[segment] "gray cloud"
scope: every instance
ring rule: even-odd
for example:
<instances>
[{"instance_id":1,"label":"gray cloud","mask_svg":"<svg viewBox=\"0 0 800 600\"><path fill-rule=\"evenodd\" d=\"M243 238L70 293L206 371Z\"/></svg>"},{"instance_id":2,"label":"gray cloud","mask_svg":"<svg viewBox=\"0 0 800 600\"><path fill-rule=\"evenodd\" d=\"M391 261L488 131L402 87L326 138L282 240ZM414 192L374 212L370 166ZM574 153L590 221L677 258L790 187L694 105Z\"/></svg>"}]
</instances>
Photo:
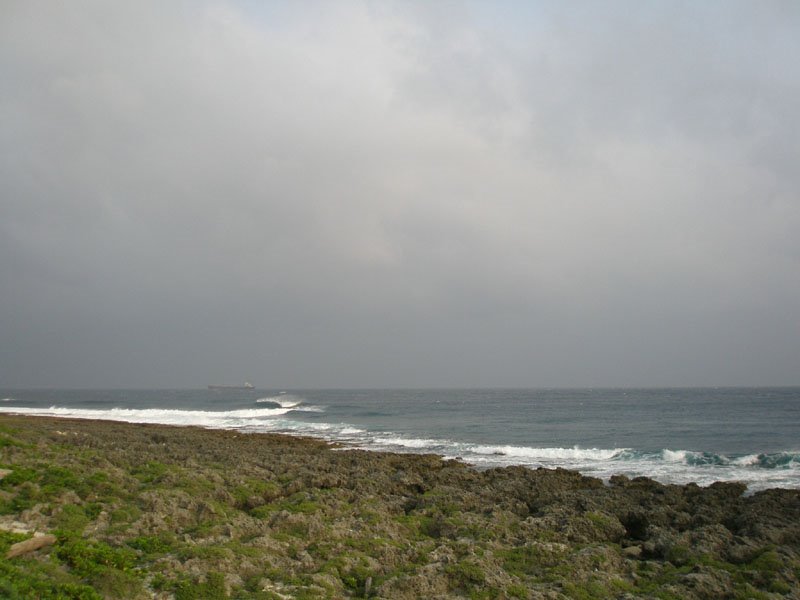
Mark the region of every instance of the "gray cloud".
<instances>
[{"instance_id":1,"label":"gray cloud","mask_svg":"<svg viewBox=\"0 0 800 600\"><path fill-rule=\"evenodd\" d=\"M798 205L799 42L795 39L800 13L793 3L515 3L275 3L84 3L10 2L0 8L0 288L0 386L189 386L247 378L273 386L796 385L800 362L800 213Z\"/></svg>"}]
</instances>

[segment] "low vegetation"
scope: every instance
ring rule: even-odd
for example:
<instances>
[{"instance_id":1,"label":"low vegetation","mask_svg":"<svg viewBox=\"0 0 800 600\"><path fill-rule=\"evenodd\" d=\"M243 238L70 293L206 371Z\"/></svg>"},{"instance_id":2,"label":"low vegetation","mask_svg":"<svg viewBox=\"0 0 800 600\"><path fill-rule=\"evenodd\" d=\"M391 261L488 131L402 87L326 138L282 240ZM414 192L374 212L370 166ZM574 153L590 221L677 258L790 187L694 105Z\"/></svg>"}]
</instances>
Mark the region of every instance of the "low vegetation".
<instances>
[{"instance_id":1,"label":"low vegetation","mask_svg":"<svg viewBox=\"0 0 800 600\"><path fill-rule=\"evenodd\" d=\"M0 598L84 599L117 598L203 599L420 598L530 599L539 598L601 599L624 598L796 598L800 587L800 492L773 489L747 497L739 484L664 486L645 479L613 478L609 485L573 472L508 468L479 472L461 463L428 456L382 454L334 448L320 441L280 436L128 424L0 416L0 583ZM13 558L4 558L11 546L41 533L55 534L56 543Z\"/></svg>"}]
</instances>

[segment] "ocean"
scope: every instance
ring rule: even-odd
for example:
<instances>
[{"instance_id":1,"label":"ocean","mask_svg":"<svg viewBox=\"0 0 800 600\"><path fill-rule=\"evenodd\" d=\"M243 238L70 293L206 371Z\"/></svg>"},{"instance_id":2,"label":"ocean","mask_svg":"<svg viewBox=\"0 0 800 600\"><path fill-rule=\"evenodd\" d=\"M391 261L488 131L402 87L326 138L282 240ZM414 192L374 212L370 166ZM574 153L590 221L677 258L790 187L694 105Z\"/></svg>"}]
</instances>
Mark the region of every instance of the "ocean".
<instances>
[{"instance_id":1,"label":"ocean","mask_svg":"<svg viewBox=\"0 0 800 600\"><path fill-rule=\"evenodd\" d=\"M479 468L521 465L532 468L568 468L608 480L611 475L646 476L665 483L708 485L716 481L743 481L751 492L773 487L800 488L800 387L785 388L590 389L331 390L0 390L0 413L11 413L232 429L248 432L276 432L315 437L361 449L400 452L432 453L464 461Z\"/></svg>"}]
</instances>

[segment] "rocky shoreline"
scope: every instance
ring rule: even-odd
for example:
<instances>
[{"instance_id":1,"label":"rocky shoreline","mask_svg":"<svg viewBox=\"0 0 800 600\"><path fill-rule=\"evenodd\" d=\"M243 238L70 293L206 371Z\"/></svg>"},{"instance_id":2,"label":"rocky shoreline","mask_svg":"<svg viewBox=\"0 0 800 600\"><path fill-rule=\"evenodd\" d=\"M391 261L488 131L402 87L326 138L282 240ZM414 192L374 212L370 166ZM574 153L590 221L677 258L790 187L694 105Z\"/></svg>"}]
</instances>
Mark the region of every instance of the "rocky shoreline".
<instances>
[{"instance_id":1,"label":"rocky shoreline","mask_svg":"<svg viewBox=\"0 0 800 600\"><path fill-rule=\"evenodd\" d=\"M665 485L643 478L613 477L609 484L571 471L514 467L478 471L460 462L427 455L379 453L340 448L318 440L270 434L249 434L193 428L3 415L0 419L0 566L0 596L10 598L386 598L391 599L432 598L800 598L800 491L773 489L746 496L740 483L718 483L709 487ZM27 542L33 549L9 557L11 546L33 539L35 534L53 536L50 543Z\"/></svg>"}]
</instances>

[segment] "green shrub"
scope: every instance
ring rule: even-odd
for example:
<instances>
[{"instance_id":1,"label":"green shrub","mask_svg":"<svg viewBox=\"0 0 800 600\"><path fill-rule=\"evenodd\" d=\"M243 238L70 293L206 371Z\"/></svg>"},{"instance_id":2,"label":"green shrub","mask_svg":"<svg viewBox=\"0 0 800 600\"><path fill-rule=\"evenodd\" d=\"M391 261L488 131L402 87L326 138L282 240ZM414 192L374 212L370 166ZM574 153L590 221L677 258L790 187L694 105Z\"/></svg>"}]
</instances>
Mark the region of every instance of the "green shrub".
<instances>
[{"instance_id":1,"label":"green shrub","mask_svg":"<svg viewBox=\"0 0 800 600\"><path fill-rule=\"evenodd\" d=\"M780 571L783 565L780 555L773 550L767 550L762 553L750 563L751 566L765 577L771 576Z\"/></svg>"},{"instance_id":2,"label":"green shrub","mask_svg":"<svg viewBox=\"0 0 800 600\"><path fill-rule=\"evenodd\" d=\"M155 461L150 461L146 463L138 466L131 470L131 474L144 484L153 484L161 482L169 469L167 465L163 463Z\"/></svg>"},{"instance_id":3,"label":"green shrub","mask_svg":"<svg viewBox=\"0 0 800 600\"><path fill-rule=\"evenodd\" d=\"M0 448L11 446L22 447L26 445L6 435L0 434Z\"/></svg>"},{"instance_id":4,"label":"green shrub","mask_svg":"<svg viewBox=\"0 0 800 600\"><path fill-rule=\"evenodd\" d=\"M67 489L77 491L82 487L81 479L68 469L56 466L49 466L42 473L40 481L40 485L43 493L50 497L54 496Z\"/></svg>"},{"instance_id":5,"label":"green shrub","mask_svg":"<svg viewBox=\"0 0 800 600\"><path fill-rule=\"evenodd\" d=\"M6 488L20 485L25 482L34 481L37 477L37 473L35 469L11 465L3 465L3 468L11 469L13 471L4 477L0 482L0 488Z\"/></svg>"},{"instance_id":6,"label":"green shrub","mask_svg":"<svg viewBox=\"0 0 800 600\"><path fill-rule=\"evenodd\" d=\"M266 519L270 517L276 510L275 506L271 504L267 504L255 508L248 512L253 517L260 519Z\"/></svg>"},{"instance_id":7,"label":"green shrub","mask_svg":"<svg viewBox=\"0 0 800 600\"><path fill-rule=\"evenodd\" d=\"M74 537L67 537L56 544L55 556L71 568L74 572L82 577L90 577L99 575L109 568L113 568L123 571L132 569L135 563L135 555L132 550L125 548L116 548L99 541L90 541Z\"/></svg>"},{"instance_id":8,"label":"green shrub","mask_svg":"<svg viewBox=\"0 0 800 600\"><path fill-rule=\"evenodd\" d=\"M126 505L112 511L110 515L111 524L128 523L137 520L141 515L141 511L138 507L131 505Z\"/></svg>"},{"instance_id":9,"label":"green shrub","mask_svg":"<svg viewBox=\"0 0 800 600\"><path fill-rule=\"evenodd\" d=\"M142 589L142 582L129 572L124 572L114 568L110 568L91 578L92 587L99 592L105 598L114 598L124 600L137 596Z\"/></svg>"},{"instance_id":10,"label":"green shrub","mask_svg":"<svg viewBox=\"0 0 800 600\"><path fill-rule=\"evenodd\" d=\"M186 580L179 582L175 587L175 600L224 600L228 597L225 591L224 578L222 574L215 572L208 572L205 582L193 582Z\"/></svg>"},{"instance_id":11,"label":"green shrub","mask_svg":"<svg viewBox=\"0 0 800 600\"><path fill-rule=\"evenodd\" d=\"M9 600L29 600L33 599L42 600L103 600L102 596L90 586L74 583L56 583L36 578L21 570L8 571L4 566L0 566L0 597Z\"/></svg>"},{"instance_id":12,"label":"green shrub","mask_svg":"<svg viewBox=\"0 0 800 600\"><path fill-rule=\"evenodd\" d=\"M34 560L19 557L11 560L0 559L0 598L8 600L28 600L32 599L45 600L101 600L102 596L91 587L83 584L66 573L60 573L54 577L52 564L44 563ZM0 552L5 553L10 545L28 538L29 536L0 531Z\"/></svg>"},{"instance_id":13,"label":"green shrub","mask_svg":"<svg viewBox=\"0 0 800 600\"><path fill-rule=\"evenodd\" d=\"M80 534L84 529L90 520L80 506L72 504L62 506L54 518L54 523L57 530L65 532Z\"/></svg>"},{"instance_id":14,"label":"green shrub","mask_svg":"<svg viewBox=\"0 0 800 600\"><path fill-rule=\"evenodd\" d=\"M565 557L565 552L561 550L537 545L526 545L510 549L497 551L497 556L502 559L505 570L512 574L520 576L529 575L540 575L547 569L559 565Z\"/></svg>"},{"instance_id":15,"label":"green shrub","mask_svg":"<svg viewBox=\"0 0 800 600\"><path fill-rule=\"evenodd\" d=\"M14 514L30 508L40 500L41 494L38 485L29 481L24 481L17 486L13 496L0 502L0 514Z\"/></svg>"},{"instance_id":16,"label":"green shrub","mask_svg":"<svg viewBox=\"0 0 800 600\"><path fill-rule=\"evenodd\" d=\"M23 534L8 532L10 531L0 530L0 555L5 555L11 545L27 539L31 537L29 534Z\"/></svg>"},{"instance_id":17,"label":"green shrub","mask_svg":"<svg viewBox=\"0 0 800 600\"><path fill-rule=\"evenodd\" d=\"M528 588L522 585L518 585L514 584L507 587L506 592L510 597L525 600L529 597L529 593Z\"/></svg>"},{"instance_id":18,"label":"green shrub","mask_svg":"<svg viewBox=\"0 0 800 600\"><path fill-rule=\"evenodd\" d=\"M569 598L576 600L596 600L609 599L616 596L600 583L595 581L590 581L580 583L566 582L563 587L564 591Z\"/></svg>"},{"instance_id":19,"label":"green shrub","mask_svg":"<svg viewBox=\"0 0 800 600\"><path fill-rule=\"evenodd\" d=\"M175 537L170 533L164 533L154 536L142 536L126 541L127 545L142 552L146 555L153 555L169 553L173 551L175 546Z\"/></svg>"},{"instance_id":20,"label":"green shrub","mask_svg":"<svg viewBox=\"0 0 800 600\"><path fill-rule=\"evenodd\" d=\"M485 574L479 565L473 563L468 561L463 561L456 563L447 565L444 571L450 575L457 587L470 587L476 585L484 584L486 578Z\"/></svg>"},{"instance_id":21,"label":"green shrub","mask_svg":"<svg viewBox=\"0 0 800 600\"><path fill-rule=\"evenodd\" d=\"M688 564L691 559L691 552L688 546L681 544L676 544L671 547L668 550L665 557L668 561L677 566L682 566Z\"/></svg>"}]
</instances>

